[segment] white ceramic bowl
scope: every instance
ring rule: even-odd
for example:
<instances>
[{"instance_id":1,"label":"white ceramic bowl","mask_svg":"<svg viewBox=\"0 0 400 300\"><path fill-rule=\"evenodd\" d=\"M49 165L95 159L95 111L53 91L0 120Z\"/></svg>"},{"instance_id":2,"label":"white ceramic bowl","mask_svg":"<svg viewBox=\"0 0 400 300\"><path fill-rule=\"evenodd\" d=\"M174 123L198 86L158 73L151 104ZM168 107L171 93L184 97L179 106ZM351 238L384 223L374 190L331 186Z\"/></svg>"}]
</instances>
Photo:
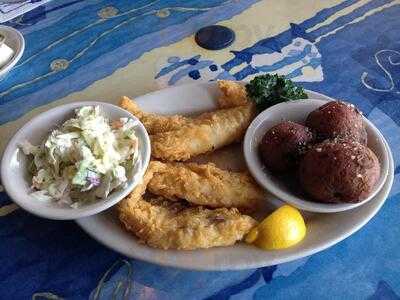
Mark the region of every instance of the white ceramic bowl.
<instances>
[{"instance_id":1,"label":"white ceramic bowl","mask_svg":"<svg viewBox=\"0 0 400 300\"><path fill-rule=\"evenodd\" d=\"M10 61L4 66L0 70L0 79L1 81L14 66L15 66L22 56L25 48L25 42L24 38L21 33L17 30L13 28L8 26L0 25L0 33L5 36L5 42L8 46L14 50L14 55Z\"/></svg>"},{"instance_id":2,"label":"white ceramic bowl","mask_svg":"<svg viewBox=\"0 0 400 300\"><path fill-rule=\"evenodd\" d=\"M143 125L133 115L119 107L108 103L98 102L77 102L56 107L41 114L32 119L19 130L10 141L5 150L3 156L1 163L1 171L2 183L9 196L20 206L24 209L36 215L51 219L75 219L96 214L108 208L122 200L142 179L144 173L149 163L151 150L149 137ZM54 128L73 116L75 107L76 108L89 105L99 105L103 114L112 120L123 117L133 118L139 123L135 128L135 132L139 140L139 150L140 154L137 162L134 168L134 174L133 178L129 179L127 187L123 189L117 189L110 193L108 197L91 204L77 208L72 208L65 206L61 206L54 202L43 202L35 199L30 195L31 189L31 177L27 170L28 159L17 146L22 142L27 140L33 144L40 144Z\"/></svg>"},{"instance_id":3,"label":"white ceramic bowl","mask_svg":"<svg viewBox=\"0 0 400 300\"><path fill-rule=\"evenodd\" d=\"M374 190L368 198L358 203L321 203L313 201L309 198L305 198L304 194L300 192L300 187L293 188L286 182L276 177L265 168L259 156L258 148L261 140L266 131L275 125L286 120L293 121L297 123L304 124L309 113L327 102L326 101L313 99L302 100L282 103L275 105L264 111L255 118L247 130L244 141L244 153L246 162L251 173L260 185L282 200L295 206L300 209L313 212L317 212L328 213L344 211L357 207L369 201L375 196L385 183L388 174L389 166L389 155L385 145L385 140L383 136L375 126L368 120L364 117L368 138L368 146L378 157L381 167L381 174Z\"/></svg>"}]
</instances>

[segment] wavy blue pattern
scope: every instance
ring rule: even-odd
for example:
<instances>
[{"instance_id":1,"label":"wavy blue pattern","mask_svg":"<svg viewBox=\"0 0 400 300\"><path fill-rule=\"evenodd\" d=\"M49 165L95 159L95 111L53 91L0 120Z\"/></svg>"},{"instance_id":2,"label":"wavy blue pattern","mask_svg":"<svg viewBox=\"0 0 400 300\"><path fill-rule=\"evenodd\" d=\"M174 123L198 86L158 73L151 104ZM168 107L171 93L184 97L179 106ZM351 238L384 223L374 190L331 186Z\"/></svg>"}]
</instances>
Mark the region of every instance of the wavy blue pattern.
<instances>
[{"instance_id":1,"label":"wavy blue pattern","mask_svg":"<svg viewBox=\"0 0 400 300\"><path fill-rule=\"evenodd\" d=\"M260 276L261 275L259 271L256 271L247 278L242 281L239 283L232 286L229 286L223 289L214 295L213 295L204 299L208 300L228 300L233 295L239 294L242 291L251 287L259 280Z\"/></svg>"},{"instance_id":2,"label":"wavy blue pattern","mask_svg":"<svg viewBox=\"0 0 400 300\"><path fill-rule=\"evenodd\" d=\"M379 281L378 286L374 294L369 297L368 296L368 300L379 300L383 299L388 300L399 300L400 298L400 296L397 295L392 288L387 282L382 280L383 281Z\"/></svg>"},{"instance_id":3,"label":"wavy blue pattern","mask_svg":"<svg viewBox=\"0 0 400 300\"><path fill-rule=\"evenodd\" d=\"M287 56L286 58L271 65L267 66L263 66L256 68L261 72L272 72L277 70L285 66L293 63L304 58L305 57L310 53L311 53L311 47L312 46L308 45L304 48L304 50L294 55Z\"/></svg>"},{"instance_id":4,"label":"wavy blue pattern","mask_svg":"<svg viewBox=\"0 0 400 300\"><path fill-rule=\"evenodd\" d=\"M185 76L187 76L191 72L196 70L197 71L208 67L213 64L213 61L207 60L205 61L203 61L199 62L192 66L193 65L190 65L180 70L172 76L170 80L169 79L169 84L171 85L175 84L178 80Z\"/></svg>"},{"instance_id":5,"label":"wavy blue pattern","mask_svg":"<svg viewBox=\"0 0 400 300\"><path fill-rule=\"evenodd\" d=\"M53 24L67 15L86 6L88 1L82 0L62 0L56 2L54 1L46 3L45 5L40 7L40 11L37 12L38 9L33 10L28 14L23 15L17 18L5 23L5 25L11 26L17 28L25 35L49 26Z\"/></svg>"},{"instance_id":6,"label":"wavy blue pattern","mask_svg":"<svg viewBox=\"0 0 400 300\"><path fill-rule=\"evenodd\" d=\"M120 255L103 247L99 247L98 243L88 238L86 234L72 222L63 221L57 222L38 218L19 210L6 217L0 218L0 240L1 265L0 272L0 299L28 299L35 292L46 292L51 291L65 298L85 299L100 278L102 273L118 259Z\"/></svg>"},{"instance_id":7,"label":"wavy blue pattern","mask_svg":"<svg viewBox=\"0 0 400 300\"><path fill-rule=\"evenodd\" d=\"M199 55L197 55L185 60L180 60L180 58L178 57L173 57L170 65L161 69L159 73L155 76L155 80L156 79L169 73L187 64L192 64L191 61L194 61L196 64L201 56Z\"/></svg>"},{"instance_id":8,"label":"wavy blue pattern","mask_svg":"<svg viewBox=\"0 0 400 300\"><path fill-rule=\"evenodd\" d=\"M256 0L244 0L237 3L232 0L216 0L203 2L191 1L119 1L102 1L94 5L88 5L58 20L51 25L55 30L49 30L45 28L30 33L25 36L27 43L33 46L27 48L21 62L23 66L13 69L6 80L0 82L0 124L16 119L26 112L36 107L47 103L75 91L81 90L96 80L106 76L152 49L175 42L193 33L200 24L204 25L211 24L223 19L229 18L253 4ZM115 17L104 20L98 18L97 14L100 9L107 6L114 6L120 12ZM53 60L61 58L71 61L67 69L55 72L50 70L50 65ZM156 16L160 9L169 9L171 15L163 19ZM60 39L62 43L50 46ZM65 85L66 80L69 84Z\"/></svg>"},{"instance_id":9,"label":"wavy blue pattern","mask_svg":"<svg viewBox=\"0 0 400 300\"><path fill-rule=\"evenodd\" d=\"M321 56L311 57L305 64L312 68L323 67L323 80L301 83L307 88L356 103L382 131L395 151L396 177L391 197L376 217L359 232L332 248L299 261L272 267L231 272L197 272L161 267L134 260L130 261L132 286L131 299L296 299L400 299L400 254L398 247L400 232L400 126L400 99L397 93L400 87L400 56L395 55L395 51L400 51L400 5L393 6L317 41L321 35L346 24L381 4L392 2L373 0L315 32L306 32L310 28L357 1L345 1L336 6L325 9L300 24L291 24L291 28L272 37L265 37L250 47L235 50L233 59L216 66L219 78L246 78L251 74L271 70L254 63L255 56L280 52L298 36L316 47ZM49 292L68 299L87 299L89 295L94 296L96 286L102 276L121 256L91 240L73 222L58 222L39 219L18 210L0 219L0 299L28 299L35 292ZM13 92L1 99L0 118L3 122L13 119L36 106L53 100L53 95L63 95L85 86L97 78L101 78L139 56L145 51L173 41L156 39L160 33L176 32L176 41L194 30L192 21L211 23L238 13L254 2L246 1L237 6L220 7L211 11L173 13L168 28L136 37L132 43L123 39L124 29L115 33L121 40L118 48L99 43L78 61L82 65L72 72L55 74L53 84L49 78L44 85L36 84L32 87ZM74 4L63 9L51 11L33 26L24 28L30 39L44 34L46 26L53 28L46 37L49 41L62 35L66 29L57 25L64 21L75 29L89 24L99 8L111 3L121 11L145 5L146 1L99 1ZM160 73L159 78L202 62L212 63L212 59L195 55L186 59L173 58ZM128 277L125 266L110 274L101 290L101 299L111 299L119 281ZM64 51L68 58L76 55L77 48L67 51L55 48L37 56L37 61L49 62ZM83 34L91 37L115 26L120 20L115 19ZM26 78L39 71L44 72L49 70L39 66L29 70L36 58L20 68L28 72ZM186 3L203 9L206 5L220 5L222 1L191 1ZM28 49L25 60L48 44L40 43ZM155 16L150 14L137 24L155 24ZM0 191L0 205L10 204L10 199ZM76 36L73 41L81 41L80 50L87 46L87 39ZM7 81L0 83L0 94L9 81L16 82L15 73ZM73 15L73 7L80 7L87 15ZM184 2L164 1L158 8ZM148 9L144 9L120 18L125 20ZM230 75L231 69L242 64L246 66ZM299 76L300 69L296 68L289 76ZM133 46L141 47L139 51L131 54ZM94 69L99 70L95 75L86 73ZM200 76L208 70L198 69ZM182 73L189 77L188 69ZM100 58L96 58L96 53L102 53ZM82 23L74 23L74 17ZM298 51L290 55L299 55Z\"/></svg>"},{"instance_id":10,"label":"wavy blue pattern","mask_svg":"<svg viewBox=\"0 0 400 300\"><path fill-rule=\"evenodd\" d=\"M313 32L314 35L319 36L331 31L345 24L346 24L354 19L363 15L367 12L374 8L376 8L388 3L392 2L394 0L374 0L370 2L369 1L368 5L360 6L362 7L353 10L351 14L340 17L331 24L323 26Z\"/></svg>"},{"instance_id":11,"label":"wavy blue pattern","mask_svg":"<svg viewBox=\"0 0 400 300\"><path fill-rule=\"evenodd\" d=\"M275 36L264 39L245 49L232 51L234 58L222 64L221 68L227 71L220 74L216 78L242 80L252 75L265 72L276 72L283 68L300 61L311 53L311 46L317 47L318 52L298 67L285 75L289 78L301 77L303 68L308 66L314 69L322 65L324 72L324 80L319 82L303 83L305 87L332 95L340 99L347 99L358 105L367 116L377 106L400 126L400 113L398 109L398 96L400 92L400 81L392 78L400 78L400 43L397 37L398 29L393 24L400 11L400 6L396 5L391 8L370 16L366 20L344 28L336 33L334 39L327 37L317 42L315 40L325 34L355 20L364 14L394 1L373 0L348 14L338 18L328 26L309 32L308 30L329 15L325 14L319 14L299 24L292 24L290 29ZM297 37L310 42L300 53L296 51L296 55L289 55L271 65L257 65L253 63L254 57L274 53L280 53L283 48L291 44ZM393 84L394 89L383 93L368 87L360 82L364 73L365 77L372 86L379 87L383 91ZM245 65L239 70L232 74L227 72L240 65ZM375 35L361 34L360 32L375 32ZM374 57L381 49L381 55L374 61ZM389 136L388 141L392 145L394 136ZM340 67L341 76L337 76L338 63ZM346 84L347 89L343 89L342 82ZM382 49L390 49L390 51L382 52ZM397 167L400 163L397 159L395 163ZM347 80L350 78L356 78L356 80ZM331 9L330 13L337 12ZM325 59L331 57L337 59ZM316 56L320 53L322 57Z\"/></svg>"},{"instance_id":12,"label":"wavy blue pattern","mask_svg":"<svg viewBox=\"0 0 400 300\"><path fill-rule=\"evenodd\" d=\"M310 28L319 23L320 23L336 13L360 1L361 0L345 0L338 4L328 8L323 9L317 13L312 17L302 22L302 26L306 28Z\"/></svg>"}]
</instances>

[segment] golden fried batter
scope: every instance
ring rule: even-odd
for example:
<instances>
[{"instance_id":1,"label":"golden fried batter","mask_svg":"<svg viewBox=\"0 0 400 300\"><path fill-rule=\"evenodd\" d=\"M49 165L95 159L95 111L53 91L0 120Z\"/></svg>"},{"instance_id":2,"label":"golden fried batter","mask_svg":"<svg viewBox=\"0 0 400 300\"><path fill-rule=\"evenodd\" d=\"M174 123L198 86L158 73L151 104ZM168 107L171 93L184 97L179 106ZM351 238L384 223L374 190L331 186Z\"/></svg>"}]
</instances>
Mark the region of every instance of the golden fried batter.
<instances>
[{"instance_id":1,"label":"golden fried batter","mask_svg":"<svg viewBox=\"0 0 400 300\"><path fill-rule=\"evenodd\" d=\"M221 92L221 96L218 99L218 106L221 108L230 108L245 105L249 103L246 90L244 86L238 82L234 81L222 80L218 80L218 86Z\"/></svg>"},{"instance_id":2,"label":"golden fried batter","mask_svg":"<svg viewBox=\"0 0 400 300\"><path fill-rule=\"evenodd\" d=\"M160 115L143 112L139 107L135 101L123 95L120 100L119 106L128 111L138 118L144 125L149 134L153 134L180 129L183 126L191 124L199 119L203 118L208 114L203 114L196 118L192 118L179 115ZM237 82L233 81L221 80L217 82L222 93L221 97L217 100L219 108L231 108L248 104L245 88Z\"/></svg>"},{"instance_id":3,"label":"golden fried batter","mask_svg":"<svg viewBox=\"0 0 400 300\"><path fill-rule=\"evenodd\" d=\"M218 168L212 163L205 164L187 163L171 163L151 162L155 168L154 174L148 185L149 191L157 195L162 196L171 200L184 199L191 203L211 207L235 207L245 210L246 212L253 211L258 207L261 201L265 199L265 193L255 182L251 176L247 173L232 172L223 170Z\"/></svg>"},{"instance_id":4,"label":"golden fried batter","mask_svg":"<svg viewBox=\"0 0 400 300\"><path fill-rule=\"evenodd\" d=\"M177 130L159 133L150 136L152 148L152 156L161 160L174 161L184 161L200 154L212 151L242 139L248 126L255 116L255 109L251 103L246 105L228 109L223 109L204 114L196 121Z\"/></svg>"},{"instance_id":5,"label":"golden fried batter","mask_svg":"<svg viewBox=\"0 0 400 300\"><path fill-rule=\"evenodd\" d=\"M126 198L118 204L119 218L126 228L137 236L142 241L150 246L163 249L171 249L190 250L200 248L206 248L218 246L225 246L232 245L237 241L242 239L244 235L248 233L252 227L256 225L256 221L249 216L243 215L235 208L223 208L211 210L200 206L194 207L178 202L171 202L161 198L153 199L146 201L142 197L146 189L147 184L153 175L155 165L151 163L142 183Z\"/></svg>"},{"instance_id":6,"label":"golden fried batter","mask_svg":"<svg viewBox=\"0 0 400 300\"><path fill-rule=\"evenodd\" d=\"M252 227L256 225L256 221L249 216L241 215L236 208L221 208L212 210L204 208L200 206L192 207L183 204L179 202L171 202L161 198L153 199L148 201L141 199L134 201L127 199L120 205L120 219L128 230L134 233L137 237L150 246L163 249L191 250L201 248L207 248L219 246L229 246L240 240L249 232Z\"/></svg>"},{"instance_id":7,"label":"golden fried batter","mask_svg":"<svg viewBox=\"0 0 400 300\"><path fill-rule=\"evenodd\" d=\"M193 121L192 119L179 115L168 116L164 115L160 115L143 112L136 103L136 102L132 100L125 96L123 96L120 101L120 107L128 111L138 118L142 122L149 134L152 134L179 129L183 126Z\"/></svg>"}]
</instances>

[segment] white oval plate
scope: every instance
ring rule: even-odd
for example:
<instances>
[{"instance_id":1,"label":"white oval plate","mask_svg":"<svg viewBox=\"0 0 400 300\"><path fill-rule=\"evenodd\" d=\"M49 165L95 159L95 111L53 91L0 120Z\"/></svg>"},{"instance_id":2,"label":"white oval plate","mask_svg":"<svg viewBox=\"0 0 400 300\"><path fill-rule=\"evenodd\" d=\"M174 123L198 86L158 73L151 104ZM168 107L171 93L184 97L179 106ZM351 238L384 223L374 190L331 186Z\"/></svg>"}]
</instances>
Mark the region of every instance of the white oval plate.
<instances>
[{"instance_id":1,"label":"white oval plate","mask_svg":"<svg viewBox=\"0 0 400 300\"><path fill-rule=\"evenodd\" d=\"M276 251L264 251L252 246L240 243L230 247L222 247L203 250L186 251L162 250L151 248L138 242L136 238L124 230L119 221L114 209L110 209L100 214L77 220L77 222L89 235L110 248L127 256L161 265L198 270L229 270L253 268L278 264L301 258L323 250L339 242L352 234L365 225L378 211L385 201L393 182L393 159L389 147L386 145L390 154L390 161L389 174L385 184L380 192L371 201L360 207L349 211L330 214L304 213L306 220L308 232L306 238L299 244L289 249ZM215 82L177 86L145 95L135 99L144 111L163 114L192 114L211 110L216 108L215 100L218 95L218 89ZM308 92L310 98L333 101L333 99L315 92ZM270 196L265 201L273 207L283 203ZM237 159L236 155L227 154L226 159L218 157L219 161ZM267 207L261 215L269 213Z\"/></svg>"}]
</instances>

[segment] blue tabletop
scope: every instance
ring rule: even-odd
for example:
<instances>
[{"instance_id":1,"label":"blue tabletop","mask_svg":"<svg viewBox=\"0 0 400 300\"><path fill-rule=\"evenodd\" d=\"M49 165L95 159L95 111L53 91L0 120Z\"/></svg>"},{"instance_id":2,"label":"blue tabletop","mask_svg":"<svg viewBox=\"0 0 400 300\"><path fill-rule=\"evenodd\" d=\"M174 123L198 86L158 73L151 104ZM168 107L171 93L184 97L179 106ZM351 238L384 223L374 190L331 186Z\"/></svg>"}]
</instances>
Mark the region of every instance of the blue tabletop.
<instances>
[{"instance_id":1,"label":"blue tabletop","mask_svg":"<svg viewBox=\"0 0 400 300\"><path fill-rule=\"evenodd\" d=\"M34 115L55 105L76 100L115 100L122 94L137 95L171 85L219 79L246 80L257 74L269 72L284 74L306 88L355 103L382 132L390 144L395 160L395 179L391 194L384 206L366 226L343 242L313 256L281 265L241 271L201 272L167 268L127 258L99 244L83 232L74 222L45 220L26 213L14 204L4 191L0 191L0 299L113 299L291 299L400 299L400 176L400 1L396 0L294 1L221 0L203 1L194 0L138 1L121 0L85 1L52 1L5 24L21 30L26 40L26 50L20 62L0 83L0 148L1 152L12 133ZM199 28L216 23L231 27L236 33L235 42L225 50L209 51L198 47L194 41L194 34Z\"/></svg>"}]
</instances>

